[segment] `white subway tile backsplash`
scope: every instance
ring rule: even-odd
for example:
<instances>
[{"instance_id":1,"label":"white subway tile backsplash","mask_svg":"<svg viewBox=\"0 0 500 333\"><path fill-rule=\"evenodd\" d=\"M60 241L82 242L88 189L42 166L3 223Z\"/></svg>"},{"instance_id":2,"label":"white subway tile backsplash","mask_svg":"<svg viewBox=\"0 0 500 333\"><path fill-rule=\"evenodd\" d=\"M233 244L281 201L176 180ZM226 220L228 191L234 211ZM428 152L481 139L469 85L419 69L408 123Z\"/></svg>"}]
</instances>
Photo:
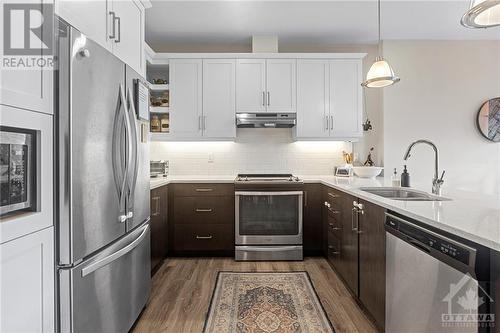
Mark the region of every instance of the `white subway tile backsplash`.
<instances>
[{"instance_id":1,"label":"white subway tile backsplash","mask_svg":"<svg viewBox=\"0 0 500 333\"><path fill-rule=\"evenodd\" d=\"M348 142L294 142L290 129L239 129L237 138L235 142L150 142L150 155L152 160L170 160L170 174L175 175L235 175L239 173L290 173L302 175L318 175L333 174L334 166L343 165L342 150L351 151L353 145ZM213 158L209 163L209 157Z\"/></svg>"}]
</instances>

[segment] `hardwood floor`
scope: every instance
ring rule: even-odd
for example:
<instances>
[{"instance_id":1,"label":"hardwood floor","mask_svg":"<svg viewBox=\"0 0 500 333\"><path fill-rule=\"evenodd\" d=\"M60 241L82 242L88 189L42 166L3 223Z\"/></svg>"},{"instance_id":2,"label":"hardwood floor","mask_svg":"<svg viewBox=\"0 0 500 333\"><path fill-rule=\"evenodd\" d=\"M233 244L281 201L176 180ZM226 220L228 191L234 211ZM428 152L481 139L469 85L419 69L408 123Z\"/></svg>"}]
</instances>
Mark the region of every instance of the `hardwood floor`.
<instances>
[{"instance_id":1,"label":"hardwood floor","mask_svg":"<svg viewBox=\"0 0 500 333\"><path fill-rule=\"evenodd\" d=\"M324 258L307 258L302 262L236 262L230 258L175 258L165 261L153 278L151 299L149 303L136 324L132 332L137 333L162 332L181 333L201 333L217 276L217 271L307 271L310 277L327 314L337 333L348 332L360 332L365 333L376 332L376 328L359 307L353 298L331 268Z\"/></svg>"}]
</instances>

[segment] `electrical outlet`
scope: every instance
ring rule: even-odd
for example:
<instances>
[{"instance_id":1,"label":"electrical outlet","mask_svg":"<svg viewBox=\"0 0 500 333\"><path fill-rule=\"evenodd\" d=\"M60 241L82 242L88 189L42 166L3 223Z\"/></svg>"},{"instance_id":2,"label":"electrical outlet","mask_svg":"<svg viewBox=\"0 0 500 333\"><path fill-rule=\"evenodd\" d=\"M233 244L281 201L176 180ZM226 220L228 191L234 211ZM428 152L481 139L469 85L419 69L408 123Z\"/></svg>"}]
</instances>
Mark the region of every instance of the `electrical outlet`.
<instances>
[{"instance_id":1,"label":"electrical outlet","mask_svg":"<svg viewBox=\"0 0 500 333\"><path fill-rule=\"evenodd\" d=\"M213 153L209 153L208 156L208 163L213 163L214 161L214 157Z\"/></svg>"}]
</instances>

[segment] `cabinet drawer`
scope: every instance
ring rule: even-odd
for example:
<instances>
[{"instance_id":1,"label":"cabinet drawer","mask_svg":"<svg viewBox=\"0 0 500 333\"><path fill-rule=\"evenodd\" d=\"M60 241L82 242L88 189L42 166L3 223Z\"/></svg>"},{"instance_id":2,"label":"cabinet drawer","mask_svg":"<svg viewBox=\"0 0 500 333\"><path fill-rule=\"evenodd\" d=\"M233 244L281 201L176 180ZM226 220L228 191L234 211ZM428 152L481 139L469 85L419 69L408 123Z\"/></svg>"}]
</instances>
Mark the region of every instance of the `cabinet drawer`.
<instances>
[{"instance_id":1,"label":"cabinet drawer","mask_svg":"<svg viewBox=\"0 0 500 333\"><path fill-rule=\"evenodd\" d=\"M340 259L341 244L341 240L340 239L336 234L329 230L328 234L328 238L327 255L328 260L334 264Z\"/></svg>"},{"instance_id":2,"label":"cabinet drawer","mask_svg":"<svg viewBox=\"0 0 500 333\"><path fill-rule=\"evenodd\" d=\"M227 224L234 225L234 196L225 196L219 197L210 196L206 197L178 197L174 198L174 224Z\"/></svg>"},{"instance_id":3,"label":"cabinet drawer","mask_svg":"<svg viewBox=\"0 0 500 333\"><path fill-rule=\"evenodd\" d=\"M234 250L234 227L230 227L225 224L187 224L183 225L175 225L175 251L230 251Z\"/></svg>"},{"instance_id":4,"label":"cabinet drawer","mask_svg":"<svg viewBox=\"0 0 500 333\"><path fill-rule=\"evenodd\" d=\"M332 216L327 216L327 228L328 232L333 234L337 237L340 238L340 236L342 232L342 225L339 219L331 217Z\"/></svg>"},{"instance_id":5,"label":"cabinet drawer","mask_svg":"<svg viewBox=\"0 0 500 333\"><path fill-rule=\"evenodd\" d=\"M326 202L330 204L330 210L340 210L342 196L341 192L334 190L328 187L325 191L324 198Z\"/></svg>"},{"instance_id":6,"label":"cabinet drawer","mask_svg":"<svg viewBox=\"0 0 500 333\"><path fill-rule=\"evenodd\" d=\"M234 196L234 184L201 184L175 184L174 197L193 196Z\"/></svg>"}]
</instances>

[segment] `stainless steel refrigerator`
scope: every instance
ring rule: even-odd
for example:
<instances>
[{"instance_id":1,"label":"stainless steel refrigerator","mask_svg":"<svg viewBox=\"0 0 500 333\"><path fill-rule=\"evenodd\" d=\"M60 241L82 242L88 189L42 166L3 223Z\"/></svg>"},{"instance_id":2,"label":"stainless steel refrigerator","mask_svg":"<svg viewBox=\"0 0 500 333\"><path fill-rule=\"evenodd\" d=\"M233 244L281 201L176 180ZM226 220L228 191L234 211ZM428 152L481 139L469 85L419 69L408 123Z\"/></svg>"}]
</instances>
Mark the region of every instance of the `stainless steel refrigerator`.
<instances>
[{"instance_id":1,"label":"stainless steel refrigerator","mask_svg":"<svg viewBox=\"0 0 500 333\"><path fill-rule=\"evenodd\" d=\"M56 112L57 204L58 324L59 332L128 332L147 302L150 292L149 166L149 150L147 138L148 123L138 119L135 111L137 98L135 85L144 80L139 75L108 51L60 19L58 23L57 42L58 70L56 75L57 107Z\"/></svg>"}]
</instances>

